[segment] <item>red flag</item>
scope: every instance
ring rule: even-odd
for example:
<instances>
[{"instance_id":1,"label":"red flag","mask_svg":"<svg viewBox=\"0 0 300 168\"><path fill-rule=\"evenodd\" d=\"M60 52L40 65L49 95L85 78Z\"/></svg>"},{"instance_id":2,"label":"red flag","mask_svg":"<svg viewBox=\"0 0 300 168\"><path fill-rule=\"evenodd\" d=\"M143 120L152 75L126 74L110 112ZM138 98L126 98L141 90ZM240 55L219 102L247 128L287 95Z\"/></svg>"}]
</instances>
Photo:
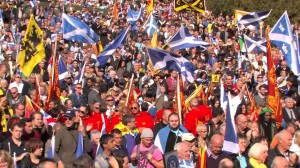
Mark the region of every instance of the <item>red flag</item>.
<instances>
[{"instance_id":1,"label":"red flag","mask_svg":"<svg viewBox=\"0 0 300 168\"><path fill-rule=\"evenodd\" d=\"M118 14L117 1L115 1L114 4L113 11L113 15L116 20L118 20Z\"/></svg>"},{"instance_id":2,"label":"red flag","mask_svg":"<svg viewBox=\"0 0 300 168\"><path fill-rule=\"evenodd\" d=\"M198 158L199 168L206 168L206 162L207 156L206 147L200 147L199 150L198 156L199 154Z\"/></svg>"},{"instance_id":3,"label":"red flag","mask_svg":"<svg viewBox=\"0 0 300 168\"><path fill-rule=\"evenodd\" d=\"M125 106L127 107L132 105L132 103L136 102L134 96L133 81L134 74L133 76L133 73L129 84L128 86L127 84L128 90L127 97L125 102Z\"/></svg>"},{"instance_id":4,"label":"red flag","mask_svg":"<svg viewBox=\"0 0 300 168\"><path fill-rule=\"evenodd\" d=\"M31 102L31 99L27 96L25 96L25 118L30 118L31 113L32 113L36 111L33 106Z\"/></svg>"},{"instance_id":5,"label":"red flag","mask_svg":"<svg viewBox=\"0 0 300 168\"><path fill-rule=\"evenodd\" d=\"M282 116L279 92L277 84L276 75L274 66L273 59L271 51L271 44L270 42L268 32L267 34L267 60L268 72L267 76L268 78L268 90L267 105L273 112L272 114L273 116L276 120L277 125L280 125L282 122Z\"/></svg>"}]
</instances>

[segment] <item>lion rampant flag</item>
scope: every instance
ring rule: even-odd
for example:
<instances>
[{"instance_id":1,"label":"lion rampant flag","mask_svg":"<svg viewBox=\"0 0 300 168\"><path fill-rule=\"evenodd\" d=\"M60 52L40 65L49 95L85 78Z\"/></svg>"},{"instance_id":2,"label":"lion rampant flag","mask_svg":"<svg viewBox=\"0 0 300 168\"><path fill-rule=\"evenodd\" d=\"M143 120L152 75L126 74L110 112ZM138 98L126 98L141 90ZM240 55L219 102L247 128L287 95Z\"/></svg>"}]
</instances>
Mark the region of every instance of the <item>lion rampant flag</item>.
<instances>
[{"instance_id":1,"label":"lion rampant flag","mask_svg":"<svg viewBox=\"0 0 300 168\"><path fill-rule=\"evenodd\" d=\"M114 4L113 10L113 14L114 18L118 20L118 14L117 1L115 1Z\"/></svg>"},{"instance_id":2,"label":"lion rampant flag","mask_svg":"<svg viewBox=\"0 0 300 168\"><path fill-rule=\"evenodd\" d=\"M154 1L155 0L148 0L147 6L146 10L147 8L147 13L148 15L153 11Z\"/></svg>"},{"instance_id":3,"label":"lion rampant flag","mask_svg":"<svg viewBox=\"0 0 300 168\"><path fill-rule=\"evenodd\" d=\"M25 35L21 43L21 49L19 53L17 62L19 63L21 72L26 76L28 77L31 73L34 67L41 61L45 58L45 52L43 34L42 30L40 28L34 19L34 15L31 15L29 23L27 27Z\"/></svg>"},{"instance_id":4,"label":"lion rampant flag","mask_svg":"<svg viewBox=\"0 0 300 168\"><path fill-rule=\"evenodd\" d=\"M271 45L269 37L269 30L267 34L266 32L267 44L267 59L268 75L267 73L268 81L268 90L267 105L273 112L272 114L273 116L276 120L277 125L280 125L282 122L282 115L279 92L277 84L276 76L275 71L274 62L273 64L273 59L271 51Z\"/></svg>"}]
</instances>

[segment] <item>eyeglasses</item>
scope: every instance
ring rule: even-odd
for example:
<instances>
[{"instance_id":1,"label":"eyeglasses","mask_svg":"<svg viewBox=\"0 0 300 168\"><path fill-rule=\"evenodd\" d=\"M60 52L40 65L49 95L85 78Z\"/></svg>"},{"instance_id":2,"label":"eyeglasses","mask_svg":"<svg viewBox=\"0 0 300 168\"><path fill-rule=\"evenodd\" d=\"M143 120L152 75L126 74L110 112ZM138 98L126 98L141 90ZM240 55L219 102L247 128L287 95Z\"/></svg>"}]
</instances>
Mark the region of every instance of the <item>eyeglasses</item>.
<instances>
[{"instance_id":1,"label":"eyeglasses","mask_svg":"<svg viewBox=\"0 0 300 168\"><path fill-rule=\"evenodd\" d=\"M83 89L80 87L76 87L76 89Z\"/></svg>"},{"instance_id":2,"label":"eyeglasses","mask_svg":"<svg viewBox=\"0 0 300 168\"><path fill-rule=\"evenodd\" d=\"M87 112L85 111L80 111L81 114L85 114Z\"/></svg>"},{"instance_id":3,"label":"eyeglasses","mask_svg":"<svg viewBox=\"0 0 300 168\"><path fill-rule=\"evenodd\" d=\"M256 77L259 78L264 78L262 77L258 76L260 77Z\"/></svg>"},{"instance_id":4,"label":"eyeglasses","mask_svg":"<svg viewBox=\"0 0 300 168\"><path fill-rule=\"evenodd\" d=\"M72 120L72 117L66 117L66 120Z\"/></svg>"},{"instance_id":5,"label":"eyeglasses","mask_svg":"<svg viewBox=\"0 0 300 168\"><path fill-rule=\"evenodd\" d=\"M11 94L17 94L17 92L11 92Z\"/></svg>"},{"instance_id":6,"label":"eyeglasses","mask_svg":"<svg viewBox=\"0 0 300 168\"><path fill-rule=\"evenodd\" d=\"M115 110L113 111L118 112L120 110Z\"/></svg>"},{"instance_id":7,"label":"eyeglasses","mask_svg":"<svg viewBox=\"0 0 300 168\"><path fill-rule=\"evenodd\" d=\"M17 110L23 111L26 109L19 109Z\"/></svg>"},{"instance_id":8,"label":"eyeglasses","mask_svg":"<svg viewBox=\"0 0 300 168\"><path fill-rule=\"evenodd\" d=\"M113 99L107 99L109 100L105 100L108 101L113 101Z\"/></svg>"},{"instance_id":9,"label":"eyeglasses","mask_svg":"<svg viewBox=\"0 0 300 168\"><path fill-rule=\"evenodd\" d=\"M22 78L20 76L16 76L15 78Z\"/></svg>"},{"instance_id":10,"label":"eyeglasses","mask_svg":"<svg viewBox=\"0 0 300 168\"><path fill-rule=\"evenodd\" d=\"M131 107L131 109L138 109L138 107Z\"/></svg>"},{"instance_id":11,"label":"eyeglasses","mask_svg":"<svg viewBox=\"0 0 300 168\"><path fill-rule=\"evenodd\" d=\"M99 109L99 107L94 107L94 109Z\"/></svg>"}]
</instances>

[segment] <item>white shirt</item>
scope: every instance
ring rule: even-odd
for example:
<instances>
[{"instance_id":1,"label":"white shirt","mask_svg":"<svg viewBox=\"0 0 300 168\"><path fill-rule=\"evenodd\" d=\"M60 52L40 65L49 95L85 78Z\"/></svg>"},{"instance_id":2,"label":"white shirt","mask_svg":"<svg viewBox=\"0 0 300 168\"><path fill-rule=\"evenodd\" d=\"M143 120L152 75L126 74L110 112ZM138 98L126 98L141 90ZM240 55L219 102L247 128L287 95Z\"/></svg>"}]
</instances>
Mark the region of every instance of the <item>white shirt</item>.
<instances>
[{"instance_id":1,"label":"white shirt","mask_svg":"<svg viewBox=\"0 0 300 168\"><path fill-rule=\"evenodd\" d=\"M9 89L14 88L12 87L16 87L17 88L19 93L22 93L22 91L24 84L22 83L16 84L18 83L14 82L9 85Z\"/></svg>"}]
</instances>

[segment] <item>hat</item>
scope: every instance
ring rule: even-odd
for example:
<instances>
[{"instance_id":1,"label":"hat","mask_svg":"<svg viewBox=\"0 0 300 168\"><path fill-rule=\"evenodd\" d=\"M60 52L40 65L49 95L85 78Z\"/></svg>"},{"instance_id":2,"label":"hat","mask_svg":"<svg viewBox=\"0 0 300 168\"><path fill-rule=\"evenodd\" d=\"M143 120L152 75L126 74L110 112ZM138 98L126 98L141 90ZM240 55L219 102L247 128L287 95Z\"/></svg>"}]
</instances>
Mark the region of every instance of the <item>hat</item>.
<instances>
[{"instance_id":1,"label":"hat","mask_svg":"<svg viewBox=\"0 0 300 168\"><path fill-rule=\"evenodd\" d=\"M152 130L148 128L144 128L141 134L141 138L153 138L153 131Z\"/></svg>"},{"instance_id":2,"label":"hat","mask_svg":"<svg viewBox=\"0 0 300 168\"><path fill-rule=\"evenodd\" d=\"M67 73L64 78L66 79L67 78L71 78L72 77L70 73Z\"/></svg>"},{"instance_id":3,"label":"hat","mask_svg":"<svg viewBox=\"0 0 300 168\"><path fill-rule=\"evenodd\" d=\"M113 66L108 66L107 71L108 72L113 69L114 69Z\"/></svg>"},{"instance_id":4,"label":"hat","mask_svg":"<svg viewBox=\"0 0 300 168\"><path fill-rule=\"evenodd\" d=\"M262 108L262 109L259 113L259 115L266 114L264 113L268 112L272 114L272 110L269 108L267 107L266 107Z\"/></svg>"},{"instance_id":5,"label":"hat","mask_svg":"<svg viewBox=\"0 0 300 168\"><path fill-rule=\"evenodd\" d=\"M71 111L66 111L66 114L65 112L64 116L71 117L72 117L72 118L76 116L75 111L73 110L69 110Z\"/></svg>"},{"instance_id":6,"label":"hat","mask_svg":"<svg viewBox=\"0 0 300 168\"><path fill-rule=\"evenodd\" d=\"M185 133L183 134L182 135L182 141L191 141L195 139L195 136L191 133Z\"/></svg>"}]
</instances>

